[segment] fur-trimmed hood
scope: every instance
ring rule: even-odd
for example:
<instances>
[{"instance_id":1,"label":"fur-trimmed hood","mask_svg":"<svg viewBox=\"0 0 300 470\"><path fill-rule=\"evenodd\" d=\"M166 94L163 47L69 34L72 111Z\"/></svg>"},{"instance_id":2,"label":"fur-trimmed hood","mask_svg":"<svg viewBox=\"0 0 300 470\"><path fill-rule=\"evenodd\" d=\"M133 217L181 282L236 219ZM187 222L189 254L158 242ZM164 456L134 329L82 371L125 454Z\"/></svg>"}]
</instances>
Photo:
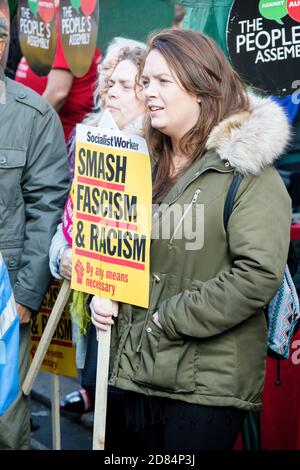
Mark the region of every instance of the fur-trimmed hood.
<instances>
[{"instance_id":1,"label":"fur-trimmed hood","mask_svg":"<svg viewBox=\"0 0 300 470\"><path fill-rule=\"evenodd\" d=\"M269 98L261 98L249 93L250 106L250 110L233 115L219 123L212 131L208 138L207 145L208 150L215 149L222 160L227 160L231 166L235 168L244 175L257 174L265 167L273 164L276 159L280 157L289 143L290 133L290 129L287 118L282 108Z\"/></svg>"}]
</instances>

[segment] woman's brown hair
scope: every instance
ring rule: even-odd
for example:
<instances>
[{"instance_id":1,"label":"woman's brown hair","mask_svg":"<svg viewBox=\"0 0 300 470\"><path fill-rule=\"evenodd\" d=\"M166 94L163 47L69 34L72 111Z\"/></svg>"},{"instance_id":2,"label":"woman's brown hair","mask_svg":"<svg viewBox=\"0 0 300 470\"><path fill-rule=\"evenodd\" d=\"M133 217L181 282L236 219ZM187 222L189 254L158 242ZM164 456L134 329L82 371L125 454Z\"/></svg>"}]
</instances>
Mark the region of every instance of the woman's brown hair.
<instances>
[{"instance_id":1,"label":"woman's brown hair","mask_svg":"<svg viewBox=\"0 0 300 470\"><path fill-rule=\"evenodd\" d=\"M148 54L154 49L160 52L184 89L188 92L200 98L200 114L196 126L189 130L181 139L180 148L182 153L189 156L188 167L204 155L209 134L216 125L224 119L238 112L250 109L244 82L233 69L216 43L209 36L190 30L181 30L169 29L158 33L150 37L144 60L144 64ZM179 175L174 178L170 177L172 165L172 146L170 137L151 127L150 116L146 116L145 131L150 152L154 157L158 157L157 170L153 191L153 198L155 202L160 201Z\"/></svg>"}]
</instances>

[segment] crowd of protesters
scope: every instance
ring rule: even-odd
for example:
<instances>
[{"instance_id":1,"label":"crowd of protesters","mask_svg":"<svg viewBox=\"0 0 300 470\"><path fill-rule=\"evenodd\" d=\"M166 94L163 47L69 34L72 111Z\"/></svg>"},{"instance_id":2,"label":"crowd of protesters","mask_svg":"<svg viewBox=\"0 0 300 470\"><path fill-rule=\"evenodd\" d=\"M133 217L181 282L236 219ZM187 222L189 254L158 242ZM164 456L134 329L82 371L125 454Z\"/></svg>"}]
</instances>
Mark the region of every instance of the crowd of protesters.
<instances>
[{"instance_id":1,"label":"crowd of protesters","mask_svg":"<svg viewBox=\"0 0 300 470\"><path fill-rule=\"evenodd\" d=\"M20 63L15 81L4 77L3 62L0 70L1 80L5 81L7 100L1 111L0 182L0 249L9 272L20 320L20 345L19 380L21 385L28 369L31 316L37 314L51 279L50 269L53 277L71 279L72 250L62 232L61 217L74 175L74 126L81 122L90 126L98 126L105 108L109 110L119 129L126 133L144 136L149 148L153 172L153 202L158 212L153 214L153 222L161 226L170 221L168 212L174 203L189 210L194 218L197 204L204 205L204 245L191 250L187 248L189 239L175 237L179 224L170 227L170 239L152 239L150 251L150 303L147 309L114 301L109 303L98 296L80 303L85 311L77 312L76 324L86 315L91 319L88 332L77 344L78 367L82 369L82 390L73 394L73 400L83 400L84 410L91 409L94 400L96 368L96 339L95 328L105 330L112 325L112 335L107 426L107 449L120 450L122 437L116 426L126 432L130 442L141 451L156 450L232 449L242 426L247 411L260 409L265 375L266 345L266 323L264 308L277 290L283 278L288 253L291 216L291 203L283 182L273 165L283 153L289 140L289 125L283 109L269 98L262 98L249 91L215 42L207 36L193 31L173 28L151 35L147 45L118 38L110 46L99 67L99 77L95 72L100 53L95 55L92 68L84 79L89 91L88 104L80 113L78 102L83 98L59 51L49 76L38 85L24 59ZM30 403L20 390L18 396L0 418L0 449L30 449ZM229 187L236 171L243 176L226 229L224 228L223 211ZM9 37L4 24L0 24L0 55L4 56ZM58 79L66 92L61 100L52 100ZM69 95L76 98L70 108L66 105ZM36 90L41 96L18 82L22 82ZM117 404L118 418L111 408ZM64 129L54 108L59 112ZM73 299L82 294L73 292ZM68 142L68 157L64 136ZM95 110L91 103L95 96Z\"/></svg>"}]
</instances>

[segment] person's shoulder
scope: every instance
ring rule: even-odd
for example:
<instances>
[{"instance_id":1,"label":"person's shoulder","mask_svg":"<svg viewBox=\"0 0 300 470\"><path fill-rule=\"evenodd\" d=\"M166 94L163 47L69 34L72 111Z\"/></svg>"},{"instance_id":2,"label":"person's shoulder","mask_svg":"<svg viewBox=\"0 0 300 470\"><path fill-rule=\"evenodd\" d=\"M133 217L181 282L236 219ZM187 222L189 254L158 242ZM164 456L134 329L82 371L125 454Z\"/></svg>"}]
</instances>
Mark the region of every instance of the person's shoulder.
<instances>
[{"instance_id":1,"label":"person's shoulder","mask_svg":"<svg viewBox=\"0 0 300 470\"><path fill-rule=\"evenodd\" d=\"M248 197L256 199L257 198L261 198L262 201L273 200L273 202L278 198L285 202L289 204L290 198L287 190L282 178L274 166L270 165L261 170L258 174L245 176L241 184L241 192L246 198Z\"/></svg>"},{"instance_id":2,"label":"person's shoulder","mask_svg":"<svg viewBox=\"0 0 300 470\"><path fill-rule=\"evenodd\" d=\"M12 99L18 103L22 105L27 106L37 111L41 115L45 115L53 109L49 105L38 93L22 84L8 78L7 79L7 90Z\"/></svg>"},{"instance_id":3,"label":"person's shoulder","mask_svg":"<svg viewBox=\"0 0 300 470\"><path fill-rule=\"evenodd\" d=\"M258 173L253 175L249 175L248 179L253 181L254 183L259 185L270 184L278 184L279 186L284 185L283 181L277 170L274 165L268 165L263 168Z\"/></svg>"}]
</instances>

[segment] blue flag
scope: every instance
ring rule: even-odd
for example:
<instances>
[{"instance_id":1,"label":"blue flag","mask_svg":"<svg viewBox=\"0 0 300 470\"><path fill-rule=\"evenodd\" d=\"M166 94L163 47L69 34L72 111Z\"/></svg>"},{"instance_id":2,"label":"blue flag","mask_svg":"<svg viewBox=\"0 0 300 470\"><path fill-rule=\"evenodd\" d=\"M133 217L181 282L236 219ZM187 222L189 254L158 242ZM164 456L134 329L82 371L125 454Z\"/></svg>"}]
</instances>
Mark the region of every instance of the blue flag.
<instances>
[{"instance_id":1,"label":"blue flag","mask_svg":"<svg viewBox=\"0 0 300 470\"><path fill-rule=\"evenodd\" d=\"M18 368L19 344L19 319L13 294L7 270L0 252L0 416L5 413L17 396L19 391Z\"/></svg>"},{"instance_id":2,"label":"blue flag","mask_svg":"<svg viewBox=\"0 0 300 470\"><path fill-rule=\"evenodd\" d=\"M290 124L294 124L293 123L298 113L300 108L300 104L298 102L299 100L297 99L297 103L293 100L293 96L292 95L288 95L288 96L280 98L281 97L272 96L273 101L274 101L278 104L283 107L288 118Z\"/></svg>"}]
</instances>

